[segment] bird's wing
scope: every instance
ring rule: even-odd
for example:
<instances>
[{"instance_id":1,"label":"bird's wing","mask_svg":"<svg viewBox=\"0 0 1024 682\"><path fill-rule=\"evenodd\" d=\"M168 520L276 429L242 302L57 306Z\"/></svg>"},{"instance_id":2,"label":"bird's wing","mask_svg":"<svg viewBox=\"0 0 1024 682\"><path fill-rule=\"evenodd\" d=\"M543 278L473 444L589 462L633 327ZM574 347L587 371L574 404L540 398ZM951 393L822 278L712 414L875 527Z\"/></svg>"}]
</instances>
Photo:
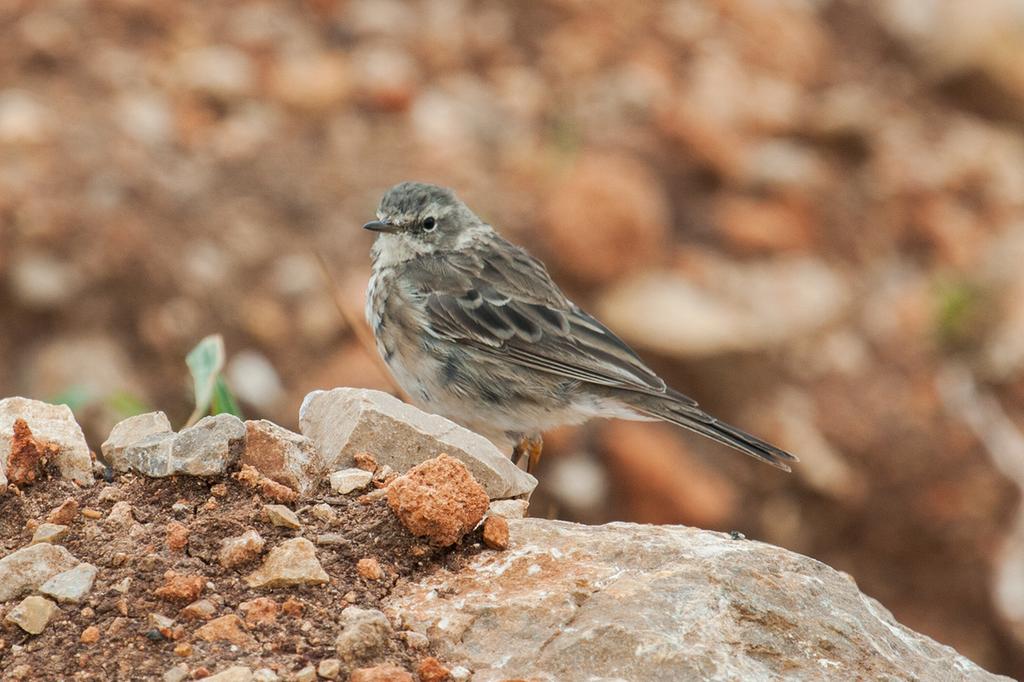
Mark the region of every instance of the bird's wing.
<instances>
[{"instance_id":1,"label":"bird's wing","mask_svg":"<svg viewBox=\"0 0 1024 682\"><path fill-rule=\"evenodd\" d=\"M425 303L427 332L437 338L467 344L516 364L583 382L649 393L665 393L666 385L625 343L598 321L567 299L552 281L543 264L521 249L493 234L485 247L438 254L419 260L419 275L412 284ZM696 403L680 395L684 402Z\"/></svg>"}]
</instances>

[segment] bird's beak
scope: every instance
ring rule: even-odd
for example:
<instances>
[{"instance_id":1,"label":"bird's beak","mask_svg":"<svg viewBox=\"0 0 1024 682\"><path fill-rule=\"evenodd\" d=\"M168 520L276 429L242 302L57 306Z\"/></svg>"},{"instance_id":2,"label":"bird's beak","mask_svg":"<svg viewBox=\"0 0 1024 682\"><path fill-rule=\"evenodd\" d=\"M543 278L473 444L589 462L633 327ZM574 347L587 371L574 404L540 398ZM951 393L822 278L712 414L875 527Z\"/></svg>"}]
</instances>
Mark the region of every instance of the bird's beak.
<instances>
[{"instance_id":1,"label":"bird's beak","mask_svg":"<svg viewBox=\"0 0 1024 682\"><path fill-rule=\"evenodd\" d=\"M376 232L389 233L396 233L400 228L396 225L376 220L366 223L363 227L364 229Z\"/></svg>"}]
</instances>

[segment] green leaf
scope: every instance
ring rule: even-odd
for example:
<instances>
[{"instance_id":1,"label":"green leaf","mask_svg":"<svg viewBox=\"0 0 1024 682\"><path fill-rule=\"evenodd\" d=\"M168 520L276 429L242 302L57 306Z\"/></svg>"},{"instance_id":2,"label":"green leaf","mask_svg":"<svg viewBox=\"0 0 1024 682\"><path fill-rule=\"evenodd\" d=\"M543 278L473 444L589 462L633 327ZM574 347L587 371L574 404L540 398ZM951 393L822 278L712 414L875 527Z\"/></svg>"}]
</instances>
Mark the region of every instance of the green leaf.
<instances>
[{"instance_id":1,"label":"green leaf","mask_svg":"<svg viewBox=\"0 0 1024 682\"><path fill-rule=\"evenodd\" d=\"M92 392L88 387L81 385L74 385L64 390L57 395L50 397L48 402L55 404L62 404L66 405L74 412L82 409L88 406L95 401L95 397Z\"/></svg>"},{"instance_id":2,"label":"green leaf","mask_svg":"<svg viewBox=\"0 0 1024 682\"><path fill-rule=\"evenodd\" d=\"M215 384L211 410L211 414L229 413L244 420L245 418L235 398L229 388L226 381L222 375L218 375Z\"/></svg>"},{"instance_id":3,"label":"green leaf","mask_svg":"<svg viewBox=\"0 0 1024 682\"><path fill-rule=\"evenodd\" d=\"M120 391L114 393L107 398L107 404L120 418L126 418L151 411L149 407L142 399L137 396L125 391Z\"/></svg>"},{"instance_id":4,"label":"green leaf","mask_svg":"<svg viewBox=\"0 0 1024 682\"><path fill-rule=\"evenodd\" d=\"M225 362L225 350L223 338L219 333L205 337L185 358L194 382L195 408L185 425L187 427L194 424L209 411L215 392L217 380Z\"/></svg>"}]
</instances>

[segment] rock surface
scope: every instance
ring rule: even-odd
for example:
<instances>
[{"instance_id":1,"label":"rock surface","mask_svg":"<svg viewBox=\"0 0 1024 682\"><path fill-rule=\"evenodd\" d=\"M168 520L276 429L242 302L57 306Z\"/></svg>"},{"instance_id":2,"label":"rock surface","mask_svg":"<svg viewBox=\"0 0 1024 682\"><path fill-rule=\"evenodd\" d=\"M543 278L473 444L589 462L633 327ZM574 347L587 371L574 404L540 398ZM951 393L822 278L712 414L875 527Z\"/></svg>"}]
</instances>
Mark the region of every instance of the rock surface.
<instances>
[{"instance_id":1,"label":"rock surface","mask_svg":"<svg viewBox=\"0 0 1024 682\"><path fill-rule=\"evenodd\" d=\"M56 575L48 580L39 587L40 593L55 600L60 603L78 603L91 591L98 571L97 567L91 564L83 562L72 568Z\"/></svg>"},{"instance_id":2,"label":"rock surface","mask_svg":"<svg viewBox=\"0 0 1024 682\"><path fill-rule=\"evenodd\" d=\"M9 622L16 625L29 634L37 635L42 632L58 608L53 602L45 598L37 596L29 596L12 609L4 619Z\"/></svg>"},{"instance_id":3,"label":"rock surface","mask_svg":"<svg viewBox=\"0 0 1024 682\"><path fill-rule=\"evenodd\" d=\"M0 602L6 601L26 592L37 588L52 577L75 566L78 562L72 554L64 547L47 543L40 543L17 550L0 559Z\"/></svg>"},{"instance_id":4,"label":"rock surface","mask_svg":"<svg viewBox=\"0 0 1024 682\"><path fill-rule=\"evenodd\" d=\"M397 472L401 473L426 460L444 453L462 461L493 500L528 495L536 486L536 479L518 468L488 440L442 417L428 414L383 392L363 389L338 388L328 391L315 391L307 395L300 410L300 431L315 443L330 470L334 471L354 466L356 453L370 452L380 466L389 465Z\"/></svg>"},{"instance_id":5,"label":"rock surface","mask_svg":"<svg viewBox=\"0 0 1024 682\"><path fill-rule=\"evenodd\" d=\"M241 456L247 427L236 417L229 414L218 414L200 419L195 425L180 432L176 438L172 450L172 471L199 476L211 476L224 473Z\"/></svg>"},{"instance_id":6,"label":"rock surface","mask_svg":"<svg viewBox=\"0 0 1024 682\"><path fill-rule=\"evenodd\" d=\"M623 524L589 527L563 522L528 519L511 521L512 545L507 553L480 553L457 572L441 571L395 590L384 609L394 620L429 637L444 660L473 669L475 682L521 678L536 680L601 679L900 679L999 680L952 650L898 624L881 604L861 593L849 577L815 560L769 545L683 527Z\"/></svg>"},{"instance_id":7,"label":"rock surface","mask_svg":"<svg viewBox=\"0 0 1024 682\"><path fill-rule=\"evenodd\" d=\"M107 439L101 446L101 451L104 461L116 471L134 470L153 476L166 475L160 465L166 466L169 457L153 457L152 453L161 451L154 445L167 440L167 435L173 436L173 430L165 413L158 411L133 416L123 420L114 426ZM165 438L151 438L160 435Z\"/></svg>"},{"instance_id":8,"label":"rock surface","mask_svg":"<svg viewBox=\"0 0 1024 682\"><path fill-rule=\"evenodd\" d=\"M80 427L67 405L56 405L21 397L11 397L0 400L0 473L5 473L15 421L20 418L26 421L34 437L58 446L59 450L56 460L62 477L70 479L81 485L89 485L93 482L92 463L90 451ZM0 480L0 485L6 484L6 476Z\"/></svg>"}]
</instances>

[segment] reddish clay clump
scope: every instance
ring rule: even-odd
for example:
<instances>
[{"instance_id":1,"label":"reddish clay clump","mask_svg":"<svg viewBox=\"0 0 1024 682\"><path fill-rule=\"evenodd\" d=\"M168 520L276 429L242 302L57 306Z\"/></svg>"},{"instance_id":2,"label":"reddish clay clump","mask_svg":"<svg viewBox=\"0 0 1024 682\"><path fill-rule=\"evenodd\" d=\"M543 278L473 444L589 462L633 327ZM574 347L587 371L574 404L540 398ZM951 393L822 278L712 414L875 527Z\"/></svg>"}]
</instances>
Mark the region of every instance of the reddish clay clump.
<instances>
[{"instance_id":1,"label":"reddish clay clump","mask_svg":"<svg viewBox=\"0 0 1024 682\"><path fill-rule=\"evenodd\" d=\"M488 508L489 498L485 491L460 461L444 454L411 468L408 473L394 481L388 489L388 504L408 530L414 535L428 538L433 545L444 547L449 546L457 542L479 522Z\"/></svg>"},{"instance_id":2,"label":"reddish clay clump","mask_svg":"<svg viewBox=\"0 0 1024 682\"><path fill-rule=\"evenodd\" d=\"M7 464L7 476L10 482L19 485L26 485L31 484L39 478L46 463L55 459L59 452L59 448L52 443L36 439L33 435L26 421L21 418L14 420L12 442Z\"/></svg>"}]
</instances>

